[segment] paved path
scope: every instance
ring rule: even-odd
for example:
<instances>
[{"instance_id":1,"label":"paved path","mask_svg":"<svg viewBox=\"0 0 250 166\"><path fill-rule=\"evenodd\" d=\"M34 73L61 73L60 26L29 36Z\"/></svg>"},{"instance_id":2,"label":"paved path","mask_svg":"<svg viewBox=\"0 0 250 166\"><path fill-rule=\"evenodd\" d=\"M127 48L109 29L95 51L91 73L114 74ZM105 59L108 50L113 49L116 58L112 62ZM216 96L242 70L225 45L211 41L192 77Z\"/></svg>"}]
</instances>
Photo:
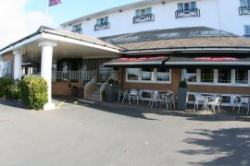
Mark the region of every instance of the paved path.
<instances>
[{"instance_id":1,"label":"paved path","mask_svg":"<svg viewBox=\"0 0 250 166\"><path fill-rule=\"evenodd\" d=\"M194 165L213 166L217 165L234 166L245 166L250 165L250 122L236 121L225 118L212 118L208 119L199 117L185 117L166 115L160 115L153 113L145 113L138 109L134 109L126 106L104 106L100 108L94 108L70 104L63 104L61 109L55 111L45 112L38 112L15 108L6 103L0 105L0 165L3 166L175 166Z\"/></svg>"}]
</instances>

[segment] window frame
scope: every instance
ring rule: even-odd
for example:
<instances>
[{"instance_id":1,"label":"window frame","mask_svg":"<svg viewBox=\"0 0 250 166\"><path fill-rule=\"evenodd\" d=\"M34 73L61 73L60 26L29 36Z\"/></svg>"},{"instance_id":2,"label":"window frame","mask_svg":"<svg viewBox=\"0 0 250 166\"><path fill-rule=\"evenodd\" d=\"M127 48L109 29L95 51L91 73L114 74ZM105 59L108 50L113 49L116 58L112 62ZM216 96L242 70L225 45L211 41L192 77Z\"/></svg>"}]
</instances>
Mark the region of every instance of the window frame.
<instances>
[{"instance_id":1,"label":"window frame","mask_svg":"<svg viewBox=\"0 0 250 166\"><path fill-rule=\"evenodd\" d=\"M139 67L138 76L138 80L129 80L128 77L128 70L129 68L124 69L126 70L125 74L126 82L129 83L151 83L166 84L170 84L171 82L172 70L170 69L168 69L169 77L169 81L158 81L157 78L157 67L152 68L152 71L151 80L142 80L142 69L144 67L141 67L140 69Z\"/></svg>"},{"instance_id":2,"label":"window frame","mask_svg":"<svg viewBox=\"0 0 250 166\"><path fill-rule=\"evenodd\" d=\"M77 23L79 24L73 24L72 27L71 32L81 34L83 33L82 27L82 23Z\"/></svg>"},{"instance_id":3,"label":"window frame","mask_svg":"<svg viewBox=\"0 0 250 166\"><path fill-rule=\"evenodd\" d=\"M218 80L218 71L219 73L218 69L213 69L214 73L214 78L212 83L206 82L201 82L201 70L200 68L196 68L196 72L197 74L196 78L196 82L191 82L187 81L188 84L191 85L199 85L216 86L222 86L239 87L249 87L250 85L250 70L246 69L248 73L247 72L248 79L247 77L248 82L247 84L237 83L236 80L236 72L237 68L235 69L231 69L231 83L219 83ZM183 69L182 72L182 79L185 79L185 70L187 69Z\"/></svg>"}]
</instances>

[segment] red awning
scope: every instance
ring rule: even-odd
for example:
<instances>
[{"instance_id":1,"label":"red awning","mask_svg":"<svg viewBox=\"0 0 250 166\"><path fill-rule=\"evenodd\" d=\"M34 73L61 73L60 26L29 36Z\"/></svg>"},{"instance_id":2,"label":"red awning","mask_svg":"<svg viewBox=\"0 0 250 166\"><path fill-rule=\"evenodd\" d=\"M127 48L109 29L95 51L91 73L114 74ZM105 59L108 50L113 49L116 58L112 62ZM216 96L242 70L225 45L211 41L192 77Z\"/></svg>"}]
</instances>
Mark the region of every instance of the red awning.
<instances>
[{"instance_id":1,"label":"red awning","mask_svg":"<svg viewBox=\"0 0 250 166\"><path fill-rule=\"evenodd\" d=\"M121 66L137 66L144 65L142 66L148 65L152 66L153 65L160 65L164 64L165 61L168 60L168 57L164 56L147 56L143 57L123 57L116 59L113 60L104 64L104 66L108 67Z\"/></svg>"},{"instance_id":2,"label":"red awning","mask_svg":"<svg viewBox=\"0 0 250 166\"><path fill-rule=\"evenodd\" d=\"M208 56L204 57L169 57L171 58L167 61L165 63L166 66L249 66L250 64L250 58L248 57L239 57L221 56L214 57L212 56L210 57Z\"/></svg>"}]
</instances>

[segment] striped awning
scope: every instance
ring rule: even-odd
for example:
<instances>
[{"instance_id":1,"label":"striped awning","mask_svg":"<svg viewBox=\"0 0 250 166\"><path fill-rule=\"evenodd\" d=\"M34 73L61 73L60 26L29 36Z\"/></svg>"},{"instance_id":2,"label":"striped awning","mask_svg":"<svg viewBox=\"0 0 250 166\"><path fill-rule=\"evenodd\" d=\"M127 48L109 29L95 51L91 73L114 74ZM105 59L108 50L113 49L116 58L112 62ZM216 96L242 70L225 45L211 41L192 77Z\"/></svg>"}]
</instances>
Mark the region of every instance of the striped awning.
<instances>
[{"instance_id":1,"label":"striped awning","mask_svg":"<svg viewBox=\"0 0 250 166\"><path fill-rule=\"evenodd\" d=\"M141 56L139 57L123 57L116 59L113 60L104 64L104 66L108 67L123 66L151 66L160 65L164 65L164 62L168 60L169 58L165 56Z\"/></svg>"}]
</instances>

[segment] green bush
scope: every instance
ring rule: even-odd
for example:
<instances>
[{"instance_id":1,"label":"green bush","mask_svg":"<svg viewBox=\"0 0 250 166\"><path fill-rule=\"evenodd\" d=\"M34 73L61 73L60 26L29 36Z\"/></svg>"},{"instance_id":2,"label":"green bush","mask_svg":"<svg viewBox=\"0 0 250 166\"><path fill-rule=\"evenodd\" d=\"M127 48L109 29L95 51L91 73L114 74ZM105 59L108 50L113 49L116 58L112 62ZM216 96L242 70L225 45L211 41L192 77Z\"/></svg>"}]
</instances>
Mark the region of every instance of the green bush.
<instances>
[{"instance_id":1,"label":"green bush","mask_svg":"<svg viewBox=\"0 0 250 166\"><path fill-rule=\"evenodd\" d=\"M16 99L16 100L20 99L21 94L19 93L21 93L20 90L20 81L16 81L12 84L7 86L5 90L5 97L9 99Z\"/></svg>"},{"instance_id":2,"label":"green bush","mask_svg":"<svg viewBox=\"0 0 250 166\"><path fill-rule=\"evenodd\" d=\"M21 98L22 102L26 105L32 109L36 109L37 110L42 109L44 105L48 102L47 93L47 86L46 81L42 78L38 76L27 76L20 82Z\"/></svg>"},{"instance_id":3,"label":"green bush","mask_svg":"<svg viewBox=\"0 0 250 166\"><path fill-rule=\"evenodd\" d=\"M14 80L12 78L8 77L3 77L1 78L0 79L0 97L5 97L6 95L6 91L8 91L8 88L12 85L14 84Z\"/></svg>"}]
</instances>

